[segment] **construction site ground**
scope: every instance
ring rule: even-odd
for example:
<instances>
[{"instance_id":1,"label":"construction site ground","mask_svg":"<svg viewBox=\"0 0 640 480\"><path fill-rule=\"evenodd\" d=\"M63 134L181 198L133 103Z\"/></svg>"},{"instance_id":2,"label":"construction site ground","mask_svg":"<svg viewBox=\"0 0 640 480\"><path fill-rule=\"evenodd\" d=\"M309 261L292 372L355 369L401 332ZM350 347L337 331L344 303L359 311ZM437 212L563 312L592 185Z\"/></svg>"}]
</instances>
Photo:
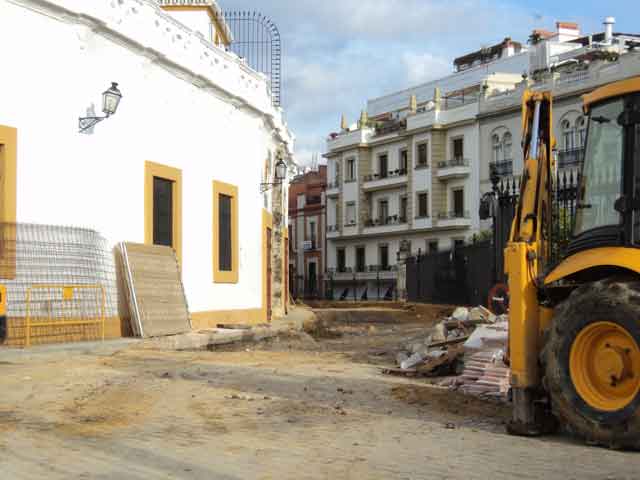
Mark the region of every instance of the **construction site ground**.
<instances>
[{"instance_id":1,"label":"construction site ground","mask_svg":"<svg viewBox=\"0 0 640 480\"><path fill-rule=\"evenodd\" d=\"M139 342L117 342L95 347L51 348L0 352L0 473L2 479L343 479L639 479L640 454L589 447L564 435L536 438L508 437L503 428L511 412L508 406L461 395L430 384L430 380L382 375L379 367L393 363L393 353L402 341L421 332L443 313L440 307L424 307L414 311L362 310L355 316L343 310L326 309L319 312L320 321L310 333L292 332L264 342L220 347L213 351L174 352L144 349Z\"/></svg>"}]
</instances>

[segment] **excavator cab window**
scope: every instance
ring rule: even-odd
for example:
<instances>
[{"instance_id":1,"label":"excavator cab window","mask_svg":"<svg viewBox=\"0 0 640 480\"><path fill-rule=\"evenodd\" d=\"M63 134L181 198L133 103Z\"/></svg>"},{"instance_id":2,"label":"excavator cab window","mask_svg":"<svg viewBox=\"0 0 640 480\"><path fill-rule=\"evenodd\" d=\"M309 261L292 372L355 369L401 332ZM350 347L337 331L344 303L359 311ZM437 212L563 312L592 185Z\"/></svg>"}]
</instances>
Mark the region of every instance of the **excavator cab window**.
<instances>
[{"instance_id":1,"label":"excavator cab window","mask_svg":"<svg viewBox=\"0 0 640 480\"><path fill-rule=\"evenodd\" d=\"M619 98L594 106L591 111L583 169L581 186L577 208L574 232L575 237L596 229L607 227L619 227L623 221L619 199L623 197L624 184L623 179L625 143L624 127L618 123L618 119L624 110L624 100Z\"/></svg>"}]
</instances>

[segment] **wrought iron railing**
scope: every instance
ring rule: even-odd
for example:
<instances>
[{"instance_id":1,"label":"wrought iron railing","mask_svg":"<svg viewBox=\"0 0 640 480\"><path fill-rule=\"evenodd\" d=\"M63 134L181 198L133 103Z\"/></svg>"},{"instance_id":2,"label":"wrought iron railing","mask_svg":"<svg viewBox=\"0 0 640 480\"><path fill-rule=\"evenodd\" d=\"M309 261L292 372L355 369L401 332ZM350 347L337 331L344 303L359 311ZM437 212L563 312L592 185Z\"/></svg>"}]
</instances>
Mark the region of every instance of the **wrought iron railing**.
<instances>
[{"instance_id":1,"label":"wrought iron railing","mask_svg":"<svg viewBox=\"0 0 640 480\"><path fill-rule=\"evenodd\" d=\"M582 163L584 155L584 148L575 148L558 152L558 168L563 169L561 168L579 167Z\"/></svg>"},{"instance_id":2,"label":"wrought iron railing","mask_svg":"<svg viewBox=\"0 0 640 480\"><path fill-rule=\"evenodd\" d=\"M388 178L402 177L407 175L407 169L396 169L394 170L390 170L384 174L377 173L366 175L363 180L366 182L378 180Z\"/></svg>"},{"instance_id":3,"label":"wrought iron railing","mask_svg":"<svg viewBox=\"0 0 640 480\"><path fill-rule=\"evenodd\" d=\"M339 225L328 225L327 228L327 232L329 233L338 232L339 230Z\"/></svg>"},{"instance_id":4,"label":"wrought iron railing","mask_svg":"<svg viewBox=\"0 0 640 480\"><path fill-rule=\"evenodd\" d=\"M498 175L500 177L509 176L513 175L513 160L509 159L499 161L490 163L490 171L494 174Z\"/></svg>"},{"instance_id":5,"label":"wrought iron railing","mask_svg":"<svg viewBox=\"0 0 640 480\"><path fill-rule=\"evenodd\" d=\"M438 162L438 167L439 169L456 167L465 167L469 166L469 160L461 157L457 158L454 158L446 161L442 161Z\"/></svg>"},{"instance_id":6,"label":"wrought iron railing","mask_svg":"<svg viewBox=\"0 0 640 480\"><path fill-rule=\"evenodd\" d=\"M367 219L365 222L365 226L368 227L382 226L391 225L399 225L407 223L407 218L403 216L393 215L394 216L389 216L385 218Z\"/></svg>"},{"instance_id":7,"label":"wrought iron railing","mask_svg":"<svg viewBox=\"0 0 640 480\"><path fill-rule=\"evenodd\" d=\"M461 219L470 219L470 212L468 211L450 211L448 212L439 212L438 215L438 219L442 220Z\"/></svg>"},{"instance_id":8,"label":"wrought iron railing","mask_svg":"<svg viewBox=\"0 0 640 480\"><path fill-rule=\"evenodd\" d=\"M377 125L375 131L375 136L380 136L389 134L394 133L398 131L406 129L407 123L406 119L401 120L393 120L384 122Z\"/></svg>"},{"instance_id":9,"label":"wrought iron railing","mask_svg":"<svg viewBox=\"0 0 640 480\"><path fill-rule=\"evenodd\" d=\"M336 179L335 181L327 183L327 189L338 189L340 184L339 179Z\"/></svg>"}]
</instances>

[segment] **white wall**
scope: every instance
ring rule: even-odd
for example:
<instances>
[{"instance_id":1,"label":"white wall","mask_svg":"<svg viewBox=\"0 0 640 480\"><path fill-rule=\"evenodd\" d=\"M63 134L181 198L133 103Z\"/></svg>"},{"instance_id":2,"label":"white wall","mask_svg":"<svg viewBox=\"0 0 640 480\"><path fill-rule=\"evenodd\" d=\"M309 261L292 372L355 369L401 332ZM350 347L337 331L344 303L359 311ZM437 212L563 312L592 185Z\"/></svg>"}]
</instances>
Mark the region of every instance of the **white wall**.
<instances>
[{"instance_id":1,"label":"white wall","mask_svg":"<svg viewBox=\"0 0 640 480\"><path fill-rule=\"evenodd\" d=\"M211 19L206 11L202 10L186 10L182 11L171 11L170 14L177 20L193 30L202 34L204 38L210 41L214 40L212 33L213 27Z\"/></svg>"},{"instance_id":2,"label":"white wall","mask_svg":"<svg viewBox=\"0 0 640 480\"><path fill-rule=\"evenodd\" d=\"M186 72L173 71L142 55L123 38L113 41L85 26L69 23L8 2L0 2L0 44L12 48L4 48L0 95L0 124L18 128L18 186L17 221L78 226L96 229L113 244L122 241L144 242L144 163L148 160L183 170L183 278L191 312L258 307L262 304L261 244L263 199L259 191L263 166L269 151L274 152L279 143L261 112L250 108L233 106L225 95L195 85L185 79ZM212 284L212 183L214 179L239 186L240 281L237 285ZM96 126L94 135L78 134L78 119L93 101L99 114L102 93L112 81L118 81L124 97L116 115ZM132 29L135 21L142 30L150 24L148 16L173 24L146 2L137 2L139 19L128 17L122 25ZM269 105L267 91L263 88L264 103L253 88L249 104ZM111 22L125 11L116 11L105 22ZM220 62L230 62L230 58L220 50ZM67 0L56 0L63 6L76 5ZM134 6L131 0L125 0L117 5ZM218 50L208 49L212 62ZM79 8L98 8L83 2Z\"/></svg>"}]
</instances>

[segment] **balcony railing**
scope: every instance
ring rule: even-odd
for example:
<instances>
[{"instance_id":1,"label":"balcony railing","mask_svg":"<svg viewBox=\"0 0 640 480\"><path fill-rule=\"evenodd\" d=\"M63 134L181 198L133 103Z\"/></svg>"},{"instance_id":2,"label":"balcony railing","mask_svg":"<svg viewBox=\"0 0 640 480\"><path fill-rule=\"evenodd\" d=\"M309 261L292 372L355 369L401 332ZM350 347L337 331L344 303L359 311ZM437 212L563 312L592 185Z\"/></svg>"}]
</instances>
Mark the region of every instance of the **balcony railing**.
<instances>
[{"instance_id":1,"label":"balcony railing","mask_svg":"<svg viewBox=\"0 0 640 480\"><path fill-rule=\"evenodd\" d=\"M303 247L304 251L314 251L316 250L320 247L315 239L311 240L305 240L303 243Z\"/></svg>"},{"instance_id":2,"label":"balcony railing","mask_svg":"<svg viewBox=\"0 0 640 480\"><path fill-rule=\"evenodd\" d=\"M398 131L406 129L407 123L406 119L401 120L394 120L386 121L377 125L375 131L375 136L381 136L397 132Z\"/></svg>"},{"instance_id":3,"label":"balcony railing","mask_svg":"<svg viewBox=\"0 0 640 480\"><path fill-rule=\"evenodd\" d=\"M581 165L584 157L584 148L575 148L558 152L558 168L562 168L577 167Z\"/></svg>"},{"instance_id":4,"label":"balcony railing","mask_svg":"<svg viewBox=\"0 0 640 480\"><path fill-rule=\"evenodd\" d=\"M464 167L469 166L469 160L461 157L459 158L455 158L450 160L438 162L438 168L440 169L456 167Z\"/></svg>"},{"instance_id":5,"label":"balcony railing","mask_svg":"<svg viewBox=\"0 0 640 480\"><path fill-rule=\"evenodd\" d=\"M369 181L382 180L380 179L399 177L407 175L407 169L398 169L394 170L391 170L384 174L377 173L364 176L364 181L368 182Z\"/></svg>"},{"instance_id":6,"label":"balcony railing","mask_svg":"<svg viewBox=\"0 0 640 480\"><path fill-rule=\"evenodd\" d=\"M368 272L374 273L377 272L384 272L397 271L397 265L369 265L368 268Z\"/></svg>"},{"instance_id":7,"label":"balcony railing","mask_svg":"<svg viewBox=\"0 0 640 480\"><path fill-rule=\"evenodd\" d=\"M306 204L309 205L316 205L321 204L321 196L308 196L306 199Z\"/></svg>"},{"instance_id":8,"label":"balcony railing","mask_svg":"<svg viewBox=\"0 0 640 480\"><path fill-rule=\"evenodd\" d=\"M385 218L367 219L365 223L365 227L371 227L391 225L399 225L407 223L407 218L402 216L396 215L392 215L394 216L389 216Z\"/></svg>"},{"instance_id":9,"label":"balcony railing","mask_svg":"<svg viewBox=\"0 0 640 480\"><path fill-rule=\"evenodd\" d=\"M439 212L438 215L438 219L442 220L463 219L470 219L470 215L469 211L451 211L449 212Z\"/></svg>"},{"instance_id":10,"label":"balcony railing","mask_svg":"<svg viewBox=\"0 0 640 480\"><path fill-rule=\"evenodd\" d=\"M336 179L335 181L327 183L327 189L338 189L340 184L339 181L339 179Z\"/></svg>"},{"instance_id":11,"label":"balcony railing","mask_svg":"<svg viewBox=\"0 0 640 480\"><path fill-rule=\"evenodd\" d=\"M511 159L504 160L490 163L490 169L491 173L500 176L509 176L513 175L513 162Z\"/></svg>"},{"instance_id":12,"label":"balcony railing","mask_svg":"<svg viewBox=\"0 0 640 480\"><path fill-rule=\"evenodd\" d=\"M339 230L339 225L328 225L327 228L327 232L329 233L338 232Z\"/></svg>"}]
</instances>

